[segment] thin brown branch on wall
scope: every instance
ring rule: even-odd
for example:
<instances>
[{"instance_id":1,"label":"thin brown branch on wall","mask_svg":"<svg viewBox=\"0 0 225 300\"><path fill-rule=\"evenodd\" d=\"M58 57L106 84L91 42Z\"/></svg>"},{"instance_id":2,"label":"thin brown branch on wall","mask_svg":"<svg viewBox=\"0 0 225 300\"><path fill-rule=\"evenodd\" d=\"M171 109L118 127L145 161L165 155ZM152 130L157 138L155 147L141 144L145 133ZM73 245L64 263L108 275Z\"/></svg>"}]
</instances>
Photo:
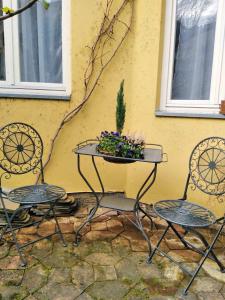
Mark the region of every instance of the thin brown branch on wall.
<instances>
[{"instance_id":1,"label":"thin brown branch on wall","mask_svg":"<svg viewBox=\"0 0 225 300\"><path fill-rule=\"evenodd\" d=\"M103 18L95 40L92 46L90 48L90 53L86 69L84 73L84 92L80 103L69 112L65 114L58 127L51 141L49 153L45 162L44 167L45 169L51 158L55 143L61 131L66 123L67 123L75 117L87 102L90 98L93 92L97 86L104 71L109 64L113 59L126 38L130 30L133 18L134 0L122 0L120 5L113 12L113 6L116 0L106 0L106 6Z\"/></svg>"},{"instance_id":2,"label":"thin brown branch on wall","mask_svg":"<svg viewBox=\"0 0 225 300\"><path fill-rule=\"evenodd\" d=\"M20 14L26 10L32 7L38 0L32 0L30 1L22 7L18 9L17 10L2 16L0 16L0 22L12 17L16 15Z\"/></svg>"}]
</instances>

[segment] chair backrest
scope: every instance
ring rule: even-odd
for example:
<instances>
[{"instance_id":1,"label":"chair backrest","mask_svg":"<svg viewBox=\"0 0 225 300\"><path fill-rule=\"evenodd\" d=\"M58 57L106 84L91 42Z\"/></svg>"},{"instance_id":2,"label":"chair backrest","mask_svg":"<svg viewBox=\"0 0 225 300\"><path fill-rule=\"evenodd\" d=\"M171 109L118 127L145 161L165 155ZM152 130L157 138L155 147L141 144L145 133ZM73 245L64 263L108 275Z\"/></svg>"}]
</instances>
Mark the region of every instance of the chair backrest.
<instances>
[{"instance_id":1,"label":"chair backrest","mask_svg":"<svg viewBox=\"0 0 225 300\"><path fill-rule=\"evenodd\" d=\"M34 128L29 125L22 123L12 123L7 125L0 129L0 166L6 173L13 174L24 174L37 169L43 176L42 164L43 146L42 140L38 132Z\"/></svg>"},{"instance_id":2,"label":"chair backrest","mask_svg":"<svg viewBox=\"0 0 225 300\"><path fill-rule=\"evenodd\" d=\"M219 137L210 137L203 140L196 145L191 154L189 162L189 172L188 185L190 178L195 187L196 187L203 192L210 195L220 196L225 194L225 138Z\"/></svg>"}]
</instances>

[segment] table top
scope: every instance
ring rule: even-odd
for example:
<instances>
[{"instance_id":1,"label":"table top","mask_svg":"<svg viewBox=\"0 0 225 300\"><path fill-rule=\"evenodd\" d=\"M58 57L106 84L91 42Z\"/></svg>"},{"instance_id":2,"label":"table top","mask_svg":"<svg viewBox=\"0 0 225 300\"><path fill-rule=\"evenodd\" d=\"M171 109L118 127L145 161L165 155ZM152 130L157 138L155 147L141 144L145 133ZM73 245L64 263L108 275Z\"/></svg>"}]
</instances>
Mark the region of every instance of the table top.
<instances>
[{"instance_id":1,"label":"table top","mask_svg":"<svg viewBox=\"0 0 225 300\"><path fill-rule=\"evenodd\" d=\"M159 163L163 161L163 151L161 146L160 145L152 144L148 144L146 148L144 150L144 159L128 158L118 157L122 164L124 159L124 161L126 161L137 162L135 161L142 162L155 163ZM76 154L93 156L105 158L115 158L115 156L111 156L109 155L103 154L97 151L96 146L97 146L97 142L93 142L85 143L86 142L79 144L77 148L74 151Z\"/></svg>"},{"instance_id":2,"label":"table top","mask_svg":"<svg viewBox=\"0 0 225 300\"><path fill-rule=\"evenodd\" d=\"M38 185L33 185L20 187L12 190L7 196L11 201L22 204L36 204L52 202L56 201L57 199L61 199L66 193L64 189L60 187L52 185L44 184L40 184Z\"/></svg>"}]
</instances>

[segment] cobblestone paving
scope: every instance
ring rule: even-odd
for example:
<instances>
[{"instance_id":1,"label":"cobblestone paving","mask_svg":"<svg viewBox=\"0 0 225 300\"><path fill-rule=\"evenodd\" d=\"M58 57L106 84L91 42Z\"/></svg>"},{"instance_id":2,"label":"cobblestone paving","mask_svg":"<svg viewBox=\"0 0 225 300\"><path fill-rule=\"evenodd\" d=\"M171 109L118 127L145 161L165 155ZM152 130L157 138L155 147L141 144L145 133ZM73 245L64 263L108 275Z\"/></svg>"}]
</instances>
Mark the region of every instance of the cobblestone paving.
<instances>
[{"instance_id":1,"label":"cobblestone paving","mask_svg":"<svg viewBox=\"0 0 225 300\"><path fill-rule=\"evenodd\" d=\"M75 217L59 218L60 224L68 245L64 247L57 236L53 236L51 240L43 240L23 250L28 261L28 266L24 268L20 267L20 261L14 246L8 242L0 247L0 299L55 300L89 300L93 299L104 300L117 300L121 299L128 300L143 300L147 299L160 300L181 299L206 300L210 299L215 300L225 299L225 276L218 272L212 262L207 262L204 268L196 279L190 290L189 295L185 297L181 296L183 288L188 281L188 277L174 265L164 258L156 256L151 266L146 263L147 253L147 245L141 235L133 225L122 215L118 216L111 213L100 217L84 229L82 241L78 247L73 246L74 231L84 219L88 211L89 206L81 206ZM183 250L182 245L176 241L172 233L163 245L163 249L192 270L199 259L198 255ZM55 227L54 221L47 221L37 229L34 227L21 230L18 234L18 238L23 242L34 239L38 235L42 236L53 231ZM144 220L145 231L151 236L151 242L155 244L161 232L162 223L158 221L158 228L151 231L148 221ZM216 251L221 254L225 262L225 256L223 246L224 242L222 238L216 245ZM199 240L189 237L195 244L199 244ZM98 214L105 212L102 208Z\"/></svg>"}]
</instances>

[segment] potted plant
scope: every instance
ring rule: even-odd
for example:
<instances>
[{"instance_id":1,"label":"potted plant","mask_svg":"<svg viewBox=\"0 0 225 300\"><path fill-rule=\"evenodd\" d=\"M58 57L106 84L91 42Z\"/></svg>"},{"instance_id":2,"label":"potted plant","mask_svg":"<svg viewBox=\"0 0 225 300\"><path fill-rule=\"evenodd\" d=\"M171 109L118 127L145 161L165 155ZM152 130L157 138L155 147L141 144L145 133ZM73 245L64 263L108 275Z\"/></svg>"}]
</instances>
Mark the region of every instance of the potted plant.
<instances>
[{"instance_id":1,"label":"potted plant","mask_svg":"<svg viewBox=\"0 0 225 300\"><path fill-rule=\"evenodd\" d=\"M123 135L122 132L124 126L126 111L126 106L124 100L124 80L120 83L120 88L117 95L116 118L116 125L117 131L113 131L109 132L104 130L98 138L99 143L96 150L111 157L104 157L105 160L116 163L130 163L135 161L129 160L133 158L136 159L144 159L144 142L142 139L134 137ZM123 158L128 158L127 160Z\"/></svg>"}]
</instances>

